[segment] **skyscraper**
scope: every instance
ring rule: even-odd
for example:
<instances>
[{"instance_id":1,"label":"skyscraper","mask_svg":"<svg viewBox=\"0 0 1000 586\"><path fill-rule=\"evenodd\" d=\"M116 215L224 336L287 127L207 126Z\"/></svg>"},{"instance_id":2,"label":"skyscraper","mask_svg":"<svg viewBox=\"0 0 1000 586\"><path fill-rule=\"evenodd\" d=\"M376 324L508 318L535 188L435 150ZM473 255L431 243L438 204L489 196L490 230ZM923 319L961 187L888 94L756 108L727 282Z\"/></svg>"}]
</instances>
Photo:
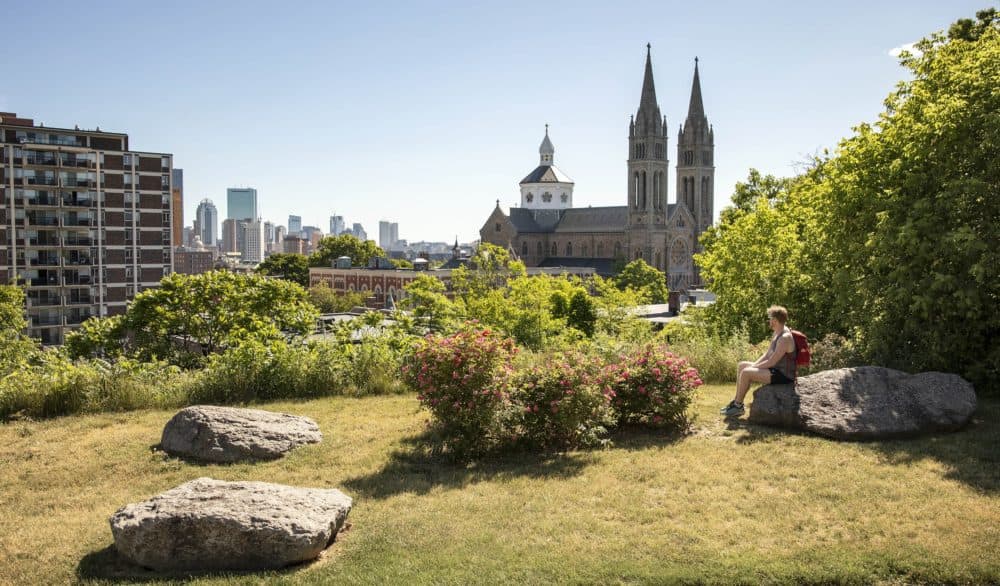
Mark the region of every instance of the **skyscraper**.
<instances>
[{"instance_id":1,"label":"skyscraper","mask_svg":"<svg viewBox=\"0 0 1000 586\"><path fill-rule=\"evenodd\" d=\"M219 239L219 218L217 208L210 199L206 198L200 202L196 212L197 235L201 237L202 243L207 247L214 247L218 245Z\"/></svg>"},{"instance_id":2,"label":"skyscraper","mask_svg":"<svg viewBox=\"0 0 1000 586\"><path fill-rule=\"evenodd\" d=\"M361 223L353 223L352 230L354 236L363 242L367 240L368 238L367 234L363 227Z\"/></svg>"},{"instance_id":3,"label":"skyscraper","mask_svg":"<svg viewBox=\"0 0 1000 586\"><path fill-rule=\"evenodd\" d=\"M289 215L288 219L287 236L299 236L302 229L302 220L301 216L293 215Z\"/></svg>"},{"instance_id":4,"label":"skyscraper","mask_svg":"<svg viewBox=\"0 0 1000 586\"><path fill-rule=\"evenodd\" d=\"M258 218L258 208L257 191L253 188L227 188L227 218L238 220L248 219L255 220Z\"/></svg>"},{"instance_id":5,"label":"skyscraper","mask_svg":"<svg viewBox=\"0 0 1000 586\"><path fill-rule=\"evenodd\" d=\"M339 235L344 231L345 225L345 221L343 216L335 215L330 217L330 234L335 236Z\"/></svg>"}]
</instances>

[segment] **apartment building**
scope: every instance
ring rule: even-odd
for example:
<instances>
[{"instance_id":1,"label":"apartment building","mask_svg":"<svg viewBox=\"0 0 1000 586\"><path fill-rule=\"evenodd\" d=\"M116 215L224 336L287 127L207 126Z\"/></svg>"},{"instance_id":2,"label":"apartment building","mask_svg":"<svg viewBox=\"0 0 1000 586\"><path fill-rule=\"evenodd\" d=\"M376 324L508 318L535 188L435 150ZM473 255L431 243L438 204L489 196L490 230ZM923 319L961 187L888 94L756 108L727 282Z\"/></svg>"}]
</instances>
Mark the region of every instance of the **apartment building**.
<instances>
[{"instance_id":1,"label":"apartment building","mask_svg":"<svg viewBox=\"0 0 1000 586\"><path fill-rule=\"evenodd\" d=\"M19 282L26 287L29 334L47 344L62 344L66 333L89 317L120 314L137 292L158 285L161 278L172 271L173 167L172 154L133 151L126 134L94 130L50 128L10 113L0 114L0 283Z\"/></svg>"}]
</instances>

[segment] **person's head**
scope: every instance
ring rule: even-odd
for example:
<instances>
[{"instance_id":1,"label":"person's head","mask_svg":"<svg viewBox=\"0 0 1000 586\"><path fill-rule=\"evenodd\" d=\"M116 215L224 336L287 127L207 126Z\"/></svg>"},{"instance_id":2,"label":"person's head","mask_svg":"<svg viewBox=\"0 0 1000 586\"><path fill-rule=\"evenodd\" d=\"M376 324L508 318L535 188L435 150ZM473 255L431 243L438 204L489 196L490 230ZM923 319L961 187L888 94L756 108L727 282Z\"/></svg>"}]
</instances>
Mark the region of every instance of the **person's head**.
<instances>
[{"instance_id":1,"label":"person's head","mask_svg":"<svg viewBox=\"0 0 1000 586\"><path fill-rule=\"evenodd\" d=\"M787 321L788 317L787 309L781 306L773 305L767 311L767 315L769 319L775 319L783 327Z\"/></svg>"}]
</instances>

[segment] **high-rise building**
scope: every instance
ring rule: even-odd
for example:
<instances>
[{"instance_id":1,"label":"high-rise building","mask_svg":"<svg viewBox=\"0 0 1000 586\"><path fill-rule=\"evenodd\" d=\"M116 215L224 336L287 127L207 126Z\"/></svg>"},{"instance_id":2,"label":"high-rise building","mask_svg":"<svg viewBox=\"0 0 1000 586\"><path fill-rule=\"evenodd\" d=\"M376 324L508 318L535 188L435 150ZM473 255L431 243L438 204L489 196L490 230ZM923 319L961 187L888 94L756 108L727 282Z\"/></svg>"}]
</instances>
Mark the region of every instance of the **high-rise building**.
<instances>
[{"instance_id":1,"label":"high-rise building","mask_svg":"<svg viewBox=\"0 0 1000 586\"><path fill-rule=\"evenodd\" d=\"M335 215L330 217L330 234L334 236L340 235L344 231L345 227L345 221L343 216Z\"/></svg>"},{"instance_id":2,"label":"high-rise building","mask_svg":"<svg viewBox=\"0 0 1000 586\"><path fill-rule=\"evenodd\" d=\"M263 260L265 242L263 221L258 220L239 220L228 218L222 222L222 253L240 253L241 262L258 263Z\"/></svg>"},{"instance_id":3,"label":"high-rise building","mask_svg":"<svg viewBox=\"0 0 1000 586\"><path fill-rule=\"evenodd\" d=\"M195 233L200 236L203 244L207 247L214 247L218 245L220 237L219 230L219 218L217 208L211 200L206 198L200 202L196 212L196 228Z\"/></svg>"},{"instance_id":4,"label":"high-rise building","mask_svg":"<svg viewBox=\"0 0 1000 586\"><path fill-rule=\"evenodd\" d=\"M354 223L352 227L352 231L354 236L363 242L367 240L368 238L367 234L363 227L361 223Z\"/></svg>"},{"instance_id":5,"label":"high-rise building","mask_svg":"<svg viewBox=\"0 0 1000 586\"><path fill-rule=\"evenodd\" d=\"M284 226L279 225L275 227L274 234L274 240L271 246L270 253L279 253L284 252L284 240L287 234L286 229Z\"/></svg>"},{"instance_id":6,"label":"high-rise building","mask_svg":"<svg viewBox=\"0 0 1000 586\"><path fill-rule=\"evenodd\" d=\"M288 220L287 234L290 236L299 236L301 232L302 228L302 220L301 216L293 215L289 215Z\"/></svg>"},{"instance_id":7,"label":"high-rise building","mask_svg":"<svg viewBox=\"0 0 1000 586\"><path fill-rule=\"evenodd\" d=\"M239 220L248 219L254 220L258 218L258 202L256 189L252 188L227 188L227 218Z\"/></svg>"},{"instance_id":8,"label":"high-rise building","mask_svg":"<svg viewBox=\"0 0 1000 586\"><path fill-rule=\"evenodd\" d=\"M398 238L398 223L391 222L383 220L379 222L379 246L385 250L389 250Z\"/></svg>"},{"instance_id":9,"label":"high-rise building","mask_svg":"<svg viewBox=\"0 0 1000 586\"><path fill-rule=\"evenodd\" d=\"M124 313L128 301L139 291L158 286L161 278L173 269L172 233L174 208L172 194L172 154L132 151L126 134L92 130L47 128L12 113L0 113L0 283L19 279L26 287L28 334L47 344L61 344L66 333L89 317Z\"/></svg>"},{"instance_id":10,"label":"high-rise building","mask_svg":"<svg viewBox=\"0 0 1000 586\"><path fill-rule=\"evenodd\" d=\"M184 246L183 232L184 228L183 199L183 170L176 168L172 170L172 180L171 189L172 207L174 211L172 218L172 228L173 246Z\"/></svg>"}]
</instances>

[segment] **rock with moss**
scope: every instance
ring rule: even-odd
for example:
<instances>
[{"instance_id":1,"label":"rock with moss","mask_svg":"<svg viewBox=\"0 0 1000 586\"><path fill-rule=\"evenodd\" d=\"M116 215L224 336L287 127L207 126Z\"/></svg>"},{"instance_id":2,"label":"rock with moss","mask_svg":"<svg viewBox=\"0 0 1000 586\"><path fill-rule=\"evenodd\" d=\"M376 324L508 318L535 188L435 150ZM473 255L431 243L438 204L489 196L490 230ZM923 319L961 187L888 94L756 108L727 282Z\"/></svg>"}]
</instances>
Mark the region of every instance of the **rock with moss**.
<instances>
[{"instance_id":1,"label":"rock with moss","mask_svg":"<svg viewBox=\"0 0 1000 586\"><path fill-rule=\"evenodd\" d=\"M929 433L953 431L961 428L969 421L976 408L976 394L971 384L957 375L937 372L928 372L912 375L896 370L872 366L829 370L799 378L795 385L766 385L757 390L750 408L749 420L755 423L800 429L841 440L868 440L915 436Z\"/></svg>"},{"instance_id":2,"label":"rock with moss","mask_svg":"<svg viewBox=\"0 0 1000 586\"><path fill-rule=\"evenodd\" d=\"M270 460L279 458L289 451L301 445L321 442L322 436L319 427L312 419L295 415L251 409L200 405L185 408L179 412L166 424L161 437L160 448L172 455L205 462L228 463L243 461Z\"/></svg>"},{"instance_id":3,"label":"rock with moss","mask_svg":"<svg viewBox=\"0 0 1000 586\"><path fill-rule=\"evenodd\" d=\"M334 541L352 507L352 499L336 489L309 489L259 482L228 482L200 477L143 502L125 505L112 515L110 522L116 548L121 555L136 564L159 571L218 571L275 569L315 559Z\"/></svg>"}]
</instances>

